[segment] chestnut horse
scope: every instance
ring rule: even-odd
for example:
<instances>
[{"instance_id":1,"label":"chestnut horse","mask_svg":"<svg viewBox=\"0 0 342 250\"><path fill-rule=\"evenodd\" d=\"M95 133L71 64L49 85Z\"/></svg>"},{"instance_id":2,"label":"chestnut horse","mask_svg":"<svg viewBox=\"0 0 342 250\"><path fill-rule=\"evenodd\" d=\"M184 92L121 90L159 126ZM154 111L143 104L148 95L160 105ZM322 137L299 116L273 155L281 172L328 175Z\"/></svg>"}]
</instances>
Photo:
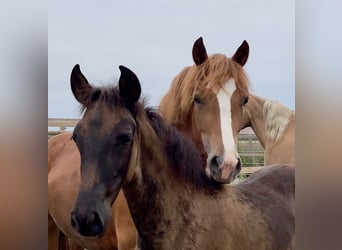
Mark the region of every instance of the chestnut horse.
<instances>
[{"instance_id":1,"label":"chestnut horse","mask_svg":"<svg viewBox=\"0 0 342 250\"><path fill-rule=\"evenodd\" d=\"M261 250L274 249L293 249L294 229L294 216L293 212L295 176L293 167L282 165L267 167L257 172L245 184L231 185L221 185L209 178L201 165L201 157L189 138L183 136L174 127L167 125L159 114L151 108L146 108L140 100L141 89L139 81L135 74L124 66L119 66L121 73L118 86L97 88L90 86L76 64L71 75L71 85L74 96L82 104L85 111L83 116L73 131L73 139L76 143L81 157L81 181L77 198L71 213L71 225L83 236L101 236L108 224L112 223L111 214L111 207L122 187L138 233L138 249L250 249Z\"/></svg>"},{"instance_id":2,"label":"chestnut horse","mask_svg":"<svg viewBox=\"0 0 342 250\"><path fill-rule=\"evenodd\" d=\"M189 135L196 144L201 153L203 162L213 179L218 182L225 183L231 183L241 170L241 164L237 149L237 136L239 128L238 123L242 114L241 108L248 102L249 88L249 83L246 75L242 67L247 61L249 53L249 44L244 40L231 59L222 54L215 54L208 56L201 37L194 42L192 53L195 64L185 68L176 76L171 85L170 89L161 101L159 108L165 119L168 124L172 124Z\"/></svg>"},{"instance_id":3,"label":"chestnut horse","mask_svg":"<svg viewBox=\"0 0 342 250\"><path fill-rule=\"evenodd\" d=\"M294 112L277 102L264 99L249 93L249 83L242 67L247 61L249 53L249 45L245 40L231 58L221 54L215 54L208 56L201 37L195 41L192 53L195 64L184 68L174 79L169 90L161 101L159 108L168 124L172 124L189 135L196 144L201 153L203 162L210 171L211 175L216 181L226 183L232 182L241 169L237 148L237 136L240 130L246 127L251 126L264 148L265 160L265 165L286 163L295 164L295 125Z\"/></svg>"}]
</instances>

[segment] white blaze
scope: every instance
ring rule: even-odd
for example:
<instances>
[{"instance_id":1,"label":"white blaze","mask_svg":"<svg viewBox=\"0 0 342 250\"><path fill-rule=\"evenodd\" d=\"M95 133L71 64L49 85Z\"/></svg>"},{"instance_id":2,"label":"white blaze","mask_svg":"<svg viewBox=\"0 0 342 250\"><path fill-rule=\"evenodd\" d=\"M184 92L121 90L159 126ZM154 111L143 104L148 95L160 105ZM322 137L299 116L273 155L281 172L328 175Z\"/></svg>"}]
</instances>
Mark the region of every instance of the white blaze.
<instances>
[{"instance_id":1,"label":"white blaze","mask_svg":"<svg viewBox=\"0 0 342 250\"><path fill-rule=\"evenodd\" d=\"M232 128L231 102L231 98L233 94L236 89L235 79L230 78L222 87L217 94L217 98L219 105L220 115L221 127L221 131L224 149L224 161L229 164L236 164L237 160L237 153L235 149L235 145Z\"/></svg>"}]
</instances>

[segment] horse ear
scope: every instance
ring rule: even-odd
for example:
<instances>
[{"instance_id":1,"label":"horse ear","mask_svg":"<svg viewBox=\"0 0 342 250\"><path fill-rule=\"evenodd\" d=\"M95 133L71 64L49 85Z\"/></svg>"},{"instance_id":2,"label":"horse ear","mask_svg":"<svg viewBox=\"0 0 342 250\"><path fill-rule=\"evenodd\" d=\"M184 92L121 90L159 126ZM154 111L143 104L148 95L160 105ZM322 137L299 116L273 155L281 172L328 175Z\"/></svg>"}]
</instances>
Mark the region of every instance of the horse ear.
<instances>
[{"instance_id":1,"label":"horse ear","mask_svg":"<svg viewBox=\"0 0 342 250\"><path fill-rule=\"evenodd\" d=\"M89 84L87 80L80 70L80 67L77 63L72 70L70 79L72 92L77 100L77 101L86 106L91 102L91 96L93 92L93 87Z\"/></svg>"},{"instance_id":2,"label":"horse ear","mask_svg":"<svg viewBox=\"0 0 342 250\"><path fill-rule=\"evenodd\" d=\"M124 66L120 65L119 68L121 72L121 75L119 81L119 88L120 96L125 100L126 104L131 105L135 104L138 100L140 98L141 92L141 88L140 83L136 75L129 69Z\"/></svg>"},{"instance_id":3,"label":"horse ear","mask_svg":"<svg viewBox=\"0 0 342 250\"><path fill-rule=\"evenodd\" d=\"M237 50L232 58L233 60L242 66L246 63L249 55L249 46L246 40L245 39Z\"/></svg>"},{"instance_id":4,"label":"horse ear","mask_svg":"<svg viewBox=\"0 0 342 250\"><path fill-rule=\"evenodd\" d=\"M194 44L193 47L192 51L193 59L196 65L201 65L208 57L206 49L204 45L202 37L201 37L197 39Z\"/></svg>"}]
</instances>

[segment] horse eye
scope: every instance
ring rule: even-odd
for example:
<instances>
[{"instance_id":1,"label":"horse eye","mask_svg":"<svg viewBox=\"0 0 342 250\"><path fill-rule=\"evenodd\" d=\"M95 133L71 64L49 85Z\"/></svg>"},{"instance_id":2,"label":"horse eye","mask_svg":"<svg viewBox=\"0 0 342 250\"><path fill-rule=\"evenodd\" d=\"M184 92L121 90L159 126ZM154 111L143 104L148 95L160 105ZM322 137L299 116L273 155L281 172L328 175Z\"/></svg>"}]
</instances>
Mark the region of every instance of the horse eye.
<instances>
[{"instance_id":1,"label":"horse eye","mask_svg":"<svg viewBox=\"0 0 342 250\"><path fill-rule=\"evenodd\" d=\"M132 136L129 134L121 134L123 135L118 135L116 138L116 144L119 145L128 145L132 139Z\"/></svg>"},{"instance_id":2,"label":"horse eye","mask_svg":"<svg viewBox=\"0 0 342 250\"><path fill-rule=\"evenodd\" d=\"M243 97L243 101L242 104L243 106L248 103L249 98L250 97L247 96Z\"/></svg>"},{"instance_id":3,"label":"horse eye","mask_svg":"<svg viewBox=\"0 0 342 250\"><path fill-rule=\"evenodd\" d=\"M201 104L202 103L201 99L197 96L194 97L194 102L198 104Z\"/></svg>"}]
</instances>

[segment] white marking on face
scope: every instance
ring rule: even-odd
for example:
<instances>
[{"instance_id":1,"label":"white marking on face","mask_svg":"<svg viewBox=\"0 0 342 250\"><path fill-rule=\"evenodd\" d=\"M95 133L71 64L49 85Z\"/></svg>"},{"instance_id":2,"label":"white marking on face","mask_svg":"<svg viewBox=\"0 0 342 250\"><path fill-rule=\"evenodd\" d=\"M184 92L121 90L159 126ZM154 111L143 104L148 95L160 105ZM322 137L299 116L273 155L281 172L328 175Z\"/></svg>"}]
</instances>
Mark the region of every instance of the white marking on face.
<instances>
[{"instance_id":1,"label":"white marking on face","mask_svg":"<svg viewBox=\"0 0 342 250\"><path fill-rule=\"evenodd\" d=\"M237 155L238 155L236 151L232 128L231 99L233 94L236 89L235 78L230 78L222 87L217 94L217 98L219 105L220 115L221 127L221 131L224 149L224 161L228 160L229 162L236 161Z\"/></svg>"}]
</instances>

